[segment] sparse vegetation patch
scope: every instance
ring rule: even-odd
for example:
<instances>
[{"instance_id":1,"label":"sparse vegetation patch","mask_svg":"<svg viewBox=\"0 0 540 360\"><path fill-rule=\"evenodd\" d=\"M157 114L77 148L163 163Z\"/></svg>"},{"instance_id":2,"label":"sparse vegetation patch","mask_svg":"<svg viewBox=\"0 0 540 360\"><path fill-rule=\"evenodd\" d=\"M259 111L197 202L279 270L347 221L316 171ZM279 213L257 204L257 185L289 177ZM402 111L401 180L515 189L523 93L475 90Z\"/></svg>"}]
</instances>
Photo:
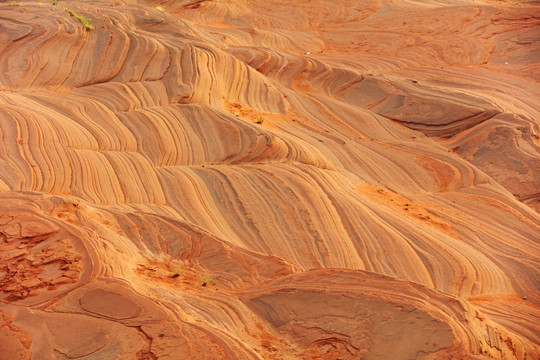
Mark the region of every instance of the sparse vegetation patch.
<instances>
[{"instance_id":1,"label":"sparse vegetation patch","mask_svg":"<svg viewBox=\"0 0 540 360\"><path fill-rule=\"evenodd\" d=\"M63 9L72 16L79 20L86 29L87 31L92 30L95 28L86 17L82 16L67 8Z\"/></svg>"},{"instance_id":2,"label":"sparse vegetation patch","mask_svg":"<svg viewBox=\"0 0 540 360\"><path fill-rule=\"evenodd\" d=\"M205 287L213 280L212 278L202 277L200 279L202 283L202 286Z\"/></svg>"},{"instance_id":3,"label":"sparse vegetation patch","mask_svg":"<svg viewBox=\"0 0 540 360\"><path fill-rule=\"evenodd\" d=\"M184 273L186 269L185 267L179 267L181 266L174 268L173 271L172 277L175 278L179 276L180 274Z\"/></svg>"}]
</instances>

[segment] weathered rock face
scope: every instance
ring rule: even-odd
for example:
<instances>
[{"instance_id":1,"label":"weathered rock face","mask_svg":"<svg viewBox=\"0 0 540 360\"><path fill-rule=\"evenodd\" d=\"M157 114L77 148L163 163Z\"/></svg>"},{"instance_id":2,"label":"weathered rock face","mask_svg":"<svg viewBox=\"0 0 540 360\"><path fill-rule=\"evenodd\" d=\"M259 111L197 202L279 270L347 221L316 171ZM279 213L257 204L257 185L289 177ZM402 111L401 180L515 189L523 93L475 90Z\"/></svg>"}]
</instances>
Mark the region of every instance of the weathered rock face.
<instances>
[{"instance_id":1,"label":"weathered rock face","mask_svg":"<svg viewBox=\"0 0 540 360\"><path fill-rule=\"evenodd\" d=\"M26 1L0 4L0 359L540 359L540 175L540 84L540 4L536 1L360 1L267 1L85 2L65 0L56 5Z\"/></svg>"}]
</instances>

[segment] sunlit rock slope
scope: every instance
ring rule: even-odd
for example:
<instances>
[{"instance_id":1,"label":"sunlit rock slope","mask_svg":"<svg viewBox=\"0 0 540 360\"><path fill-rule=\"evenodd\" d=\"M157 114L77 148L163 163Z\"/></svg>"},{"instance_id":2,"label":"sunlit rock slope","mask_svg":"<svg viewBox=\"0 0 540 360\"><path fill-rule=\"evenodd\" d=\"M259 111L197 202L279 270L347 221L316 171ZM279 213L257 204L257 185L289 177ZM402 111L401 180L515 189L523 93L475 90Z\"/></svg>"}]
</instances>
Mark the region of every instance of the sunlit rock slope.
<instances>
[{"instance_id":1,"label":"sunlit rock slope","mask_svg":"<svg viewBox=\"0 0 540 360\"><path fill-rule=\"evenodd\" d=\"M272 0L86 1L61 0L57 3L0 2L0 359L540 359L540 5L538 1L408 0L305 0L290 2Z\"/></svg>"}]
</instances>

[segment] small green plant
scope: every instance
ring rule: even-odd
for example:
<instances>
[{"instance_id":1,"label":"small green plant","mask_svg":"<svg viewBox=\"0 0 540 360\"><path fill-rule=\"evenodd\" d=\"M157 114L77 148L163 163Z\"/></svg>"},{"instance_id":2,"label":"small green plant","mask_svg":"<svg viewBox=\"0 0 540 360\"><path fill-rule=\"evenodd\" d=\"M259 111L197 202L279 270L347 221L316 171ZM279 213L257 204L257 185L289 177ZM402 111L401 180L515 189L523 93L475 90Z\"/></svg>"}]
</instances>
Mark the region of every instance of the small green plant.
<instances>
[{"instance_id":1,"label":"small green plant","mask_svg":"<svg viewBox=\"0 0 540 360\"><path fill-rule=\"evenodd\" d=\"M58 5L58 0L51 0L51 5L55 6Z\"/></svg>"},{"instance_id":2,"label":"small green plant","mask_svg":"<svg viewBox=\"0 0 540 360\"><path fill-rule=\"evenodd\" d=\"M212 278L202 277L201 275L200 279L202 283L202 286L205 287L213 280Z\"/></svg>"},{"instance_id":3,"label":"small green plant","mask_svg":"<svg viewBox=\"0 0 540 360\"><path fill-rule=\"evenodd\" d=\"M66 8L64 10L69 13L72 16L79 20L85 27L87 31L91 30L95 28L86 17L79 15L73 11Z\"/></svg>"},{"instance_id":4,"label":"small green plant","mask_svg":"<svg viewBox=\"0 0 540 360\"><path fill-rule=\"evenodd\" d=\"M262 124L264 122L264 118L261 116L260 116L257 121L258 124Z\"/></svg>"},{"instance_id":5,"label":"small green plant","mask_svg":"<svg viewBox=\"0 0 540 360\"><path fill-rule=\"evenodd\" d=\"M12 6L20 6L20 3L14 1L12 2L11 2L7 5Z\"/></svg>"},{"instance_id":6,"label":"small green plant","mask_svg":"<svg viewBox=\"0 0 540 360\"><path fill-rule=\"evenodd\" d=\"M176 278L177 277L181 274L185 272L186 268L184 267L178 266L180 267L177 267L172 270L173 272L172 278Z\"/></svg>"},{"instance_id":7,"label":"small green plant","mask_svg":"<svg viewBox=\"0 0 540 360\"><path fill-rule=\"evenodd\" d=\"M46 6L42 3L37 3L36 6L39 7L43 7Z\"/></svg>"}]
</instances>

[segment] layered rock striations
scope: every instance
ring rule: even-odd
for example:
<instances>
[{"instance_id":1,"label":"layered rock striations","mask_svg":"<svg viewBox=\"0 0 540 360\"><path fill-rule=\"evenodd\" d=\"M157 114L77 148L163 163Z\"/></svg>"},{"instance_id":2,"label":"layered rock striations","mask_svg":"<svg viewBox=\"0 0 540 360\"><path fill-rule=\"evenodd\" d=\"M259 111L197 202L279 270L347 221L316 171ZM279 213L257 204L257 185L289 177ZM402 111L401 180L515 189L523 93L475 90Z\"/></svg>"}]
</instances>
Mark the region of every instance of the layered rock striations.
<instances>
[{"instance_id":1,"label":"layered rock striations","mask_svg":"<svg viewBox=\"0 0 540 360\"><path fill-rule=\"evenodd\" d=\"M536 1L310 1L286 4L280 1L65 1L55 4L22 1L0 5L0 359L536 359L540 357L540 175L540 66L540 4Z\"/></svg>"}]
</instances>

